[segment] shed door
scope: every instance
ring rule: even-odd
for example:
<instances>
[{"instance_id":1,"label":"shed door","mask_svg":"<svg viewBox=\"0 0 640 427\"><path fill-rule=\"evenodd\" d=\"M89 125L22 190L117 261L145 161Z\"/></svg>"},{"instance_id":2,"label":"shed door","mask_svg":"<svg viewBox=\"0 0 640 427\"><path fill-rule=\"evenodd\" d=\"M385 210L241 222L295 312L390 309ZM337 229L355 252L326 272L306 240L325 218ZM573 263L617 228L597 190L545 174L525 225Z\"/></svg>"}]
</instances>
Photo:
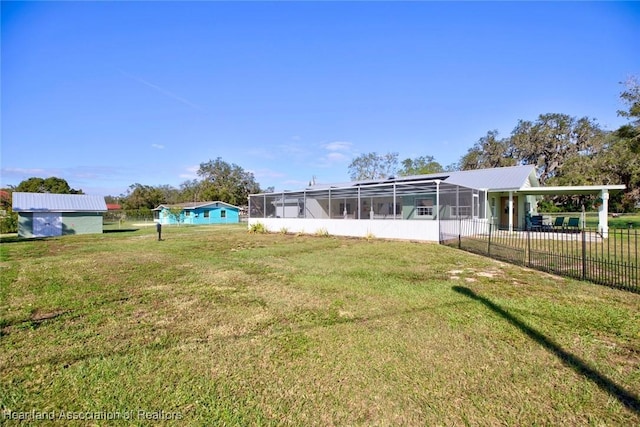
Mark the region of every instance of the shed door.
<instances>
[{"instance_id":1,"label":"shed door","mask_svg":"<svg viewBox=\"0 0 640 427\"><path fill-rule=\"evenodd\" d=\"M32 233L34 237L41 237L58 236L62 235L62 215L59 213L33 213L33 229Z\"/></svg>"}]
</instances>

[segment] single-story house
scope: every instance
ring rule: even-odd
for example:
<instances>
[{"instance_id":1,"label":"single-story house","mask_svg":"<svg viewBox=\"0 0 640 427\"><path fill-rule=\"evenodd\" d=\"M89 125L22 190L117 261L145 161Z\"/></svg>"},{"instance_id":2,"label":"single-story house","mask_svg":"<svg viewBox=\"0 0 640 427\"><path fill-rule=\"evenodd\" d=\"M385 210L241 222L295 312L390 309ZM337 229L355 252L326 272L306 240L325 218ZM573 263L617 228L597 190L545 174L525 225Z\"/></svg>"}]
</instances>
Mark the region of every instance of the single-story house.
<instances>
[{"instance_id":1,"label":"single-story house","mask_svg":"<svg viewBox=\"0 0 640 427\"><path fill-rule=\"evenodd\" d=\"M210 201L206 202L191 202L180 204L162 204L154 209L154 221L163 224L191 224L195 225L237 223L240 221L240 208L236 206L220 201Z\"/></svg>"},{"instance_id":2,"label":"single-story house","mask_svg":"<svg viewBox=\"0 0 640 427\"><path fill-rule=\"evenodd\" d=\"M103 215L107 210L104 198L99 196L68 194L33 193L19 192L12 192L12 210L18 213L18 236L28 238L57 236L71 234L90 234L103 232Z\"/></svg>"},{"instance_id":3,"label":"single-story house","mask_svg":"<svg viewBox=\"0 0 640 427\"><path fill-rule=\"evenodd\" d=\"M312 185L302 190L255 194L249 197L249 227L259 221L269 230L314 233L320 230L336 235L363 237L371 235L378 237L435 241L440 241L442 224L468 218L480 220L499 228L514 230L525 226L527 217L537 213L537 203L545 194L599 194L603 201L599 215L601 233L607 234L608 191L618 191L624 189L623 185L582 186L562 187L540 187L534 165L447 172L325 185Z\"/></svg>"}]
</instances>

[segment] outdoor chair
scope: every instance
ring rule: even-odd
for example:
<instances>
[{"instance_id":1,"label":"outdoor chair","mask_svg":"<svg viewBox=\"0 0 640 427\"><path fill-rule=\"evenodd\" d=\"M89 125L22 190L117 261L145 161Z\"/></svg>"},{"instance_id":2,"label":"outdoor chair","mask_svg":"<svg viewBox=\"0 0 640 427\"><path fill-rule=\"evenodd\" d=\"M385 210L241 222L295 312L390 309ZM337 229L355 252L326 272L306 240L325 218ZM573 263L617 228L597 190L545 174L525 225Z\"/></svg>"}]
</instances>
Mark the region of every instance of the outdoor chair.
<instances>
[{"instance_id":1,"label":"outdoor chair","mask_svg":"<svg viewBox=\"0 0 640 427\"><path fill-rule=\"evenodd\" d=\"M563 227L564 223L564 217L560 216L558 217L556 217L553 224L553 228L556 229L560 229Z\"/></svg>"},{"instance_id":2,"label":"outdoor chair","mask_svg":"<svg viewBox=\"0 0 640 427\"><path fill-rule=\"evenodd\" d=\"M568 219L567 228L569 229L573 229L578 230L580 227L580 218L573 217Z\"/></svg>"},{"instance_id":3,"label":"outdoor chair","mask_svg":"<svg viewBox=\"0 0 640 427\"><path fill-rule=\"evenodd\" d=\"M529 218L528 223L528 229L532 231L544 231L544 228L543 219L542 215L534 215Z\"/></svg>"}]
</instances>

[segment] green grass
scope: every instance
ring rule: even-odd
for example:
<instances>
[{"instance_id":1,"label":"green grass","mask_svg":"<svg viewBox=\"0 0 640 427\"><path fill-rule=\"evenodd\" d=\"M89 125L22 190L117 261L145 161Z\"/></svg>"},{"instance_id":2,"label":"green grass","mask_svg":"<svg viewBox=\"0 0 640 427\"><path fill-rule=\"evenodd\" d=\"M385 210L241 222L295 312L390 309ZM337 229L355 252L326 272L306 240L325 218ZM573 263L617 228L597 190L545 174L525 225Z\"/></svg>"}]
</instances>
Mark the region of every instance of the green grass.
<instances>
[{"instance_id":1,"label":"green grass","mask_svg":"<svg viewBox=\"0 0 640 427\"><path fill-rule=\"evenodd\" d=\"M156 240L155 229L28 241L9 239L0 244L0 404L2 424L19 424L9 416L27 412L127 414L138 425L151 424L138 415L182 419L162 421L173 425L512 425L551 424L638 425L640 421L640 296L523 269L434 244L297 235L248 233L245 225L230 226L164 227L162 243Z\"/></svg>"}]
</instances>

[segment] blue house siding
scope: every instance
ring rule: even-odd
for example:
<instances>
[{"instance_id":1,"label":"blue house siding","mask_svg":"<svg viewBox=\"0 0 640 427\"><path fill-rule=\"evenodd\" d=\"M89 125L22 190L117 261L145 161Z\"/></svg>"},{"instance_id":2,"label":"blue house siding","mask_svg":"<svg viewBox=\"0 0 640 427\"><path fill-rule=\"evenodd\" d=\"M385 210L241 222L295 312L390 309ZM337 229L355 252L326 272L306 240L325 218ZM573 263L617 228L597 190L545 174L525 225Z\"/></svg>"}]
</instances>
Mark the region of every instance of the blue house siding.
<instances>
[{"instance_id":1,"label":"blue house siding","mask_svg":"<svg viewBox=\"0 0 640 427\"><path fill-rule=\"evenodd\" d=\"M195 206L185 206L179 216L180 224L198 225L217 224L239 223L240 219L239 208L222 202L203 202ZM155 209L158 213L156 220L163 224L170 225L179 223L170 210L168 206L162 205Z\"/></svg>"}]
</instances>

